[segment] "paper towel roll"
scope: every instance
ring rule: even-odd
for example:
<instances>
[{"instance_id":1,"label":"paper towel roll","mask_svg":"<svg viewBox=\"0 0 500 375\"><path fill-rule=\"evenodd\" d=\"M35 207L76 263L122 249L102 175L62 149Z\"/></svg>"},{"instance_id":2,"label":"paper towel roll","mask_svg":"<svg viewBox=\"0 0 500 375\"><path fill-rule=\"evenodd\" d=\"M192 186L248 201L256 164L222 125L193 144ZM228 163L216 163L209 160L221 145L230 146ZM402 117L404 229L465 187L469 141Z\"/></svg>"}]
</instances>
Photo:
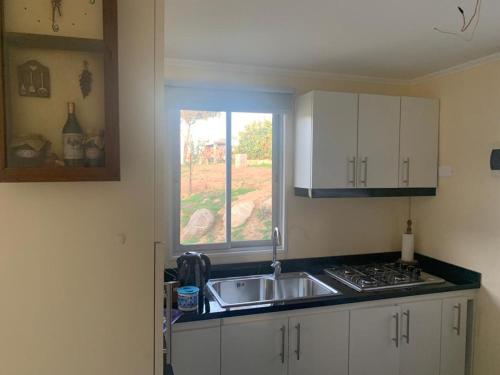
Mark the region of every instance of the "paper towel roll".
<instances>
[{"instance_id":1,"label":"paper towel roll","mask_svg":"<svg viewBox=\"0 0 500 375\"><path fill-rule=\"evenodd\" d=\"M402 256L401 258L403 262L413 262L414 260L414 235L412 234L403 234L402 241Z\"/></svg>"}]
</instances>

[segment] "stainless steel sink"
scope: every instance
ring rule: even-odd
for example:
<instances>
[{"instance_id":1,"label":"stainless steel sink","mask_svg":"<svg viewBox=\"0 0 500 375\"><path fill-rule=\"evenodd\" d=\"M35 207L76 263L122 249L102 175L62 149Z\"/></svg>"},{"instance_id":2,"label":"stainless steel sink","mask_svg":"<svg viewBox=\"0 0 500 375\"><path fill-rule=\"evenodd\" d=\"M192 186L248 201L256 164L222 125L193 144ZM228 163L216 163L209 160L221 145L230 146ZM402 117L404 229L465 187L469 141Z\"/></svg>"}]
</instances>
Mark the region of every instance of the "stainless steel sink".
<instances>
[{"instance_id":1,"label":"stainless steel sink","mask_svg":"<svg viewBox=\"0 0 500 375\"><path fill-rule=\"evenodd\" d=\"M221 306L226 308L243 306L267 304L286 301L318 298L340 294L338 291L305 272L299 273L285 273L276 279L271 275L260 275L244 277L239 277L219 279L212 279L207 284L208 289L213 295Z\"/></svg>"}]
</instances>

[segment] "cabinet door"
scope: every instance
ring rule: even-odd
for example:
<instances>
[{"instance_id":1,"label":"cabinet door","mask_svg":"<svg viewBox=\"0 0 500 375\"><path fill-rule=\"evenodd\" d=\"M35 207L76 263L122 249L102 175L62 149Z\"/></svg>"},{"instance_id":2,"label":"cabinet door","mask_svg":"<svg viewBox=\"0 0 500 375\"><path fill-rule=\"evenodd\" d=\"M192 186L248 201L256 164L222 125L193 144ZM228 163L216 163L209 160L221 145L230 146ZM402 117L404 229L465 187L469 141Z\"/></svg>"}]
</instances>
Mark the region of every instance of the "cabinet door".
<instances>
[{"instance_id":1,"label":"cabinet door","mask_svg":"<svg viewBox=\"0 0 500 375\"><path fill-rule=\"evenodd\" d=\"M174 325L174 329L172 339L173 344L172 349L172 366L176 375L220 375L220 325L218 320L217 323L211 322L200 322L178 325Z\"/></svg>"},{"instance_id":2,"label":"cabinet door","mask_svg":"<svg viewBox=\"0 0 500 375\"><path fill-rule=\"evenodd\" d=\"M400 109L401 97L373 95L367 95L361 94L359 98L358 152L358 182L357 187L362 188L394 188L398 187L399 167L399 141Z\"/></svg>"},{"instance_id":3,"label":"cabinet door","mask_svg":"<svg viewBox=\"0 0 500 375\"><path fill-rule=\"evenodd\" d=\"M301 375L305 374L312 375L348 375L348 369L349 316L348 311L335 312L291 318L289 322L290 335L289 364L290 370L289 375Z\"/></svg>"},{"instance_id":4,"label":"cabinet door","mask_svg":"<svg viewBox=\"0 0 500 375\"><path fill-rule=\"evenodd\" d=\"M355 188L355 167L357 151L357 135L358 99L357 94L316 91L313 98L313 171L312 176L313 188Z\"/></svg>"},{"instance_id":5,"label":"cabinet door","mask_svg":"<svg viewBox=\"0 0 500 375\"><path fill-rule=\"evenodd\" d=\"M284 375L287 373L288 351L288 319L272 319L238 324L236 323L223 324L221 328L221 375L253 375L257 374L262 375Z\"/></svg>"},{"instance_id":6,"label":"cabinet door","mask_svg":"<svg viewBox=\"0 0 500 375\"><path fill-rule=\"evenodd\" d=\"M308 93L297 97L295 104L295 163L295 170L294 177L295 181L294 186L300 188L304 188L309 189L313 187L312 182L312 158L313 136L312 122L313 92Z\"/></svg>"},{"instance_id":7,"label":"cabinet door","mask_svg":"<svg viewBox=\"0 0 500 375\"><path fill-rule=\"evenodd\" d=\"M467 321L467 298L443 299L442 330L441 355L441 375L461 375L465 374L466 347Z\"/></svg>"},{"instance_id":8,"label":"cabinet door","mask_svg":"<svg viewBox=\"0 0 500 375\"><path fill-rule=\"evenodd\" d=\"M438 151L439 101L434 99L403 97L401 105L401 127L400 170L399 187L437 187Z\"/></svg>"},{"instance_id":9,"label":"cabinet door","mask_svg":"<svg viewBox=\"0 0 500 375\"><path fill-rule=\"evenodd\" d=\"M398 375L399 371L399 311L399 306L389 306L365 309L352 310L350 314L350 333L349 356L349 375Z\"/></svg>"},{"instance_id":10,"label":"cabinet door","mask_svg":"<svg viewBox=\"0 0 500 375\"><path fill-rule=\"evenodd\" d=\"M441 324L441 317L442 301L437 300L435 301L428 301L406 304L401 306L401 327L400 332L401 350L400 375L439 375L440 367Z\"/></svg>"}]
</instances>

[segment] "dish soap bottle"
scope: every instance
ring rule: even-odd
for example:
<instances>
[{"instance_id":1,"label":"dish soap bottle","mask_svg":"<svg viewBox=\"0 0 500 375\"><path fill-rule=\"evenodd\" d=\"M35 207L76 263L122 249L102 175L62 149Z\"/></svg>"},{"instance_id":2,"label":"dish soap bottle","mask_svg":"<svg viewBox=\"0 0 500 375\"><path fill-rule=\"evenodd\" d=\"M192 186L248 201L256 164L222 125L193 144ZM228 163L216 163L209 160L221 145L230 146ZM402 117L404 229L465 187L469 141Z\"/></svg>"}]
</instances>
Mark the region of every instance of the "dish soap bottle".
<instances>
[{"instance_id":1,"label":"dish soap bottle","mask_svg":"<svg viewBox=\"0 0 500 375\"><path fill-rule=\"evenodd\" d=\"M69 101L68 106L68 117L62 132L63 134L63 156L65 165L69 167L79 167L83 166L84 159L83 146L83 132L77 120L75 112L75 103Z\"/></svg>"}]
</instances>

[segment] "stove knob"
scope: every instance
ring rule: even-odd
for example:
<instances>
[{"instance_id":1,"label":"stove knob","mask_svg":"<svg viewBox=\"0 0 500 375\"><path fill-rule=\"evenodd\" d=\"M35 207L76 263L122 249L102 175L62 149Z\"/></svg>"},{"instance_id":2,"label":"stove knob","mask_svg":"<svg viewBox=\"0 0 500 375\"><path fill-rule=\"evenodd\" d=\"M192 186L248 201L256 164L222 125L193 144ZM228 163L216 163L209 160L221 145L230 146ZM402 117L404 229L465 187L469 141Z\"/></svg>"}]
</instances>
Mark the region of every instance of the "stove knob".
<instances>
[{"instance_id":1,"label":"stove knob","mask_svg":"<svg viewBox=\"0 0 500 375\"><path fill-rule=\"evenodd\" d=\"M416 279L419 279L421 275L422 270L419 268L414 268L412 271L412 277Z\"/></svg>"}]
</instances>

